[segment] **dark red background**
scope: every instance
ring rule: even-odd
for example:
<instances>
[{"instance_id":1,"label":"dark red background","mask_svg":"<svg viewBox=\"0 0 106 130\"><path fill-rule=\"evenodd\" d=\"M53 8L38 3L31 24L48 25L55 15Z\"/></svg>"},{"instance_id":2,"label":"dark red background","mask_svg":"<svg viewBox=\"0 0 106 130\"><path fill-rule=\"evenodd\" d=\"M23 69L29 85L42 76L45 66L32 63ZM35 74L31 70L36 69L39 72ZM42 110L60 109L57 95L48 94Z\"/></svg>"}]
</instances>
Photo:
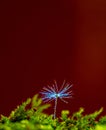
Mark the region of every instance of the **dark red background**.
<instances>
[{"instance_id":1,"label":"dark red background","mask_svg":"<svg viewBox=\"0 0 106 130\"><path fill-rule=\"evenodd\" d=\"M100 0L87 0L89 1L81 0L59 0L53 1L49 0L47 1L43 0L33 1L18 1L0 1L0 46L1 44L0 51L0 113L8 115L12 110L19 104L27 98L31 97L35 94L40 92L43 86L53 83L54 78L60 86L64 79L69 82L74 84L73 89L74 95L73 99L70 100L68 105L67 105L59 101L58 111L62 109L70 109L71 112L78 110L79 107L85 107L85 112L92 112L98 109L103 106L104 108L104 112L106 115L106 103L105 72L106 67L105 54L106 26L105 22L106 18L106 11L105 4L106 6L106 1Z\"/></svg>"}]
</instances>

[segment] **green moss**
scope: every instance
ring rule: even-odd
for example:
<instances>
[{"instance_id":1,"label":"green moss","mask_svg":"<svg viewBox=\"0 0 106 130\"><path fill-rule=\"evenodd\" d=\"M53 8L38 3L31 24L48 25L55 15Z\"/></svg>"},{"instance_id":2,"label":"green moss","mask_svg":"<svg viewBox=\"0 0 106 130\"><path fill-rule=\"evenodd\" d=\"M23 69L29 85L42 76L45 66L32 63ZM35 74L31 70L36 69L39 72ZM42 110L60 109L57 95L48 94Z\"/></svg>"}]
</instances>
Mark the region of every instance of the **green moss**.
<instances>
[{"instance_id":1,"label":"green moss","mask_svg":"<svg viewBox=\"0 0 106 130\"><path fill-rule=\"evenodd\" d=\"M86 115L83 115L84 109L82 108L80 108L78 112L73 113L73 115L70 115L70 112L67 110L63 110L61 113L61 117L59 118L53 119L53 115L48 115L43 112L45 108L46 109L51 105L47 104L42 105L42 100L38 98L38 95L36 95L32 98L33 99L29 98L19 106L13 111L10 113L9 117L8 117L1 115L0 124L0 130L106 130L106 116L101 117L99 120L96 119L101 113L103 111L103 107L99 110L94 112L94 113Z\"/></svg>"}]
</instances>

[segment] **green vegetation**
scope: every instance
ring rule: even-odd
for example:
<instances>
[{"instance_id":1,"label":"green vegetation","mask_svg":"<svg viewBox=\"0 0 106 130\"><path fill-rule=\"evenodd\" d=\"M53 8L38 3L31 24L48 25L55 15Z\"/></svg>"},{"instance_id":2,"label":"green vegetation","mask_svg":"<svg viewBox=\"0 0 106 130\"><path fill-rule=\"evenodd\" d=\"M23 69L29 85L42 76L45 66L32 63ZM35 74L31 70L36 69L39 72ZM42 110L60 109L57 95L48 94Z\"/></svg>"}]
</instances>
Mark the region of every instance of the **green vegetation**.
<instances>
[{"instance_id":1,"label":"green vegetation","mask_svg":"<svg viewBox=\"0 0 106 130\"><path fill-rule=\"evenodd\" d=\"M48 115L43 112L43 110L48 108L51 105L47 104L42 105L42 100L38 98L38 95L36 95L32 98L33 99L29 98L19 106L13 111L10 113L9 117L8 117L1 115L0 124L0 130L106 130L106 116L101 117L98 121L96 118L102 113L103 109L102 107L100 110L94 112L94 113L87 115L83 115L84 109L82 108L78 109L80 110L72 115L71 116L68 110L63 110L61 113L61 117L59 118L54 119L53 116L54 115Z\"/></svg>"}]
</instances>

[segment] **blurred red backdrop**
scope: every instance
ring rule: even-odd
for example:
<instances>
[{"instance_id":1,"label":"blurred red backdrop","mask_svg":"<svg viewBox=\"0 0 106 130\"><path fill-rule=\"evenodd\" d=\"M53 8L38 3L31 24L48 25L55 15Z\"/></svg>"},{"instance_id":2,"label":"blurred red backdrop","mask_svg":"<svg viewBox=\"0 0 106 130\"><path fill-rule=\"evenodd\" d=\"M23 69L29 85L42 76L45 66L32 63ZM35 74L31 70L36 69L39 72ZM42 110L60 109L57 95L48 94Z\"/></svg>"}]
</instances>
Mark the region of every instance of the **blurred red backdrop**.
<instances>
[{"instance_id":1,"label":"blurred red backdrop","mask_svg":"<svg viewBox=\"0 0 106 130\"><path fill-rule=\"evenodd\" d=\"M105 42L106 38L105 36L106 28L105 19L106 9L105 7L106 1L100 0L93 0L86 1L82 0L68 1L63 0L59 1L45 1L20 1L0 1L0 33L0 45L1 43L0 52L0 102L1 106L0 109L0 113L8 115L10 112L12 110L23 101L37 93L41 90L43 86L53 83L54 78L60 86L65 78L69 82L75 85L73 87L74 98L69 100L69 104L65 105L61 101L57 111L59 111L62 109L70 109L71 112L75 111L79 109L79 107L85 107L85 113L91 112L103 106L104 108L104 112L106 115L106 106L105 99L106 101L105 90L106 92L105 83L105 68L106 70L105 62L105 50L106 46Z\"/></svg>"}]
</instances>

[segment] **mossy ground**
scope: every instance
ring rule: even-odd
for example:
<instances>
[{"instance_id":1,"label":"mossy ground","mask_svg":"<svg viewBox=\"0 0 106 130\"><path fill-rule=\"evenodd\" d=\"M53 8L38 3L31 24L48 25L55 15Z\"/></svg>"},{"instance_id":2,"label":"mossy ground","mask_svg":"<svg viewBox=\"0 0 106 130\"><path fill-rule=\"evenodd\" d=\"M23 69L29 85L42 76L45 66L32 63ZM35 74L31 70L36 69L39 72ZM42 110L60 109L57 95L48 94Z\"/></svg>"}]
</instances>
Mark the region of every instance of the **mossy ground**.
<instances>
[{"instance_id":1,"label":"mossy ground","mask_svg":"<svg viewBox=\"0 0 106 130\"><path fill-rule=\"evenodd\" d=\"M61 113L61 117L54 119L53 120L53 115L48 115L43 112L43 110L48 108L50 105L48 104L42 105L42 100L38 98L38 95L36 95L32 98L33 99L29 98L19 106L13 111L10 113L9 117L8 117L1 115L0 124L0 130L106 130L106 116L101 117L98 121L97 118L101 113L103 109L102 107L100 110L94 112L94 113L87 115L83 115L84 109L82 108L80 108L78 112L73 113L73 115L70 115L68 110L63 110Z\"/></svg>"}]
</instances>

